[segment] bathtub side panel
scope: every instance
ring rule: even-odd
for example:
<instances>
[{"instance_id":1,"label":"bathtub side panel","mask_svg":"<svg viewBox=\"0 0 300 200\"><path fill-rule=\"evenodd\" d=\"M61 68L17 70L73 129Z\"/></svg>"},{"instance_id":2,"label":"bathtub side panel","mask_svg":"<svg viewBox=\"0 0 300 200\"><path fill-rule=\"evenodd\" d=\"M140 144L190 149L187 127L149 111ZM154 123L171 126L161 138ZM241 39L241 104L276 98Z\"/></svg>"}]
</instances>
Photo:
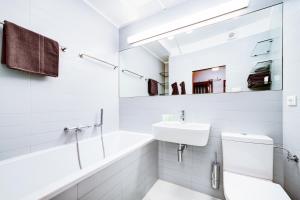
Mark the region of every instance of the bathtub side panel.
<instances>
[{"instance_id":1,"label":"bathtub side panel","mask_svg":"<svg viewBox=\"0 0 300 200\"><path fill-rule=\"evenodd\" d=\"M77 185L73 187L58 195L51 200L77 200L78 196L77 198Z\"/></svg>"},{"instance_id":2,"label":"bathtub side panel","mask_svg":"<svg viewBox=\"0 0 300 200\"><path fill-rule=\"evenodd\" d=\"M37 188L41 188L45 187L49 185L57 180L64 178L71 174L79 171L78 158L77 160L76 148L75 144L70 144L59 148L55 148L50 150L38 152L31 154L25 155L15 159L0 162L0 199L19 199L23 197L31 194L35 192Z\"/></svg>"},{"instance_id":3,"label":"bathtub side panel","mask_svg":"<svg viewBox=\"0 0 300 200\"><path fill-rule=\"evenodd\" d=\"M141 200L148 191L157 180L158 178L158 142L154 141L142 147L125 157L115 162L94 175L77 184L77 191L73 188L68 190L54 198L52 200L60 199L58 200L68 200L67 198L63 199L65 195L67 197L71 196L81 200Z\"/></svg>"}]
</instances>

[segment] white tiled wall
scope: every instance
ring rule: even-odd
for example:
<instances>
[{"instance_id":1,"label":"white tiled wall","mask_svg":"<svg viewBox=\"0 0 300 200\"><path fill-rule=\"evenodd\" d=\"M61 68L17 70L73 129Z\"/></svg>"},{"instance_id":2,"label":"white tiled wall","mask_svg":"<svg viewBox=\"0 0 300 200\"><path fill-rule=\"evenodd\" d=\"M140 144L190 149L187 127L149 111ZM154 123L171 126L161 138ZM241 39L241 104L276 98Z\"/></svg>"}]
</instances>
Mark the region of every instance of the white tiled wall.
<instances>
[{"instance_id":1,"label":"white tiled wall","mask_svg":"<svg viewBox=\"0 0 300 200\"><path fill-rule=\"evenodd\" d=\"M53 198L53 200L124 200L141 200L148 191L157 180L158 178L158 142L153 142L141 148L122 159L114 163L96 174L84 180L72 188Z\"/></svg>"},{"instance_id":2,"label":"white tiled wall","mask_svg":"<svg viewBox=\"0 0 300 200\"><path fill-rule=\"evenodd\" d=\"M105 131L118 129L118 72L111 69L103 64L88 60L79 58L78 53L83 52L88 53L113 63L118 64L118 29L109 23L80 0L0 0L0 21L8 20L57 40L62 45L68 47L67 52L60 55L60 70L58 78L42 77L8 69L5 65L0 65L0 160L21 154L69 142L73 139L65 136L62 130L66 126L73 126L91 124L95 122L100 108L103 107L105 112L104 127ZM88 136L97 134L96 130L89 130L84 133ZM2 39L2 26L0 26L0 36Z\"/></svg>"},{"instance_id":3,"label":"white tiled wall","mask_svg":"<svg viewBox=\"0 0 300 200\"><path fill-rule=\"evenodd\" d=\"M283 102L283 140L284 146L294 153L300 157L300 125L299 121L300 117L300 107L299 103L300 97L299 77L300 71L300 39L299 41L300 31L299 25L300 17L300 0L286 0L284 4L284 33L283 31L284 39L284 79ZM285 181L285 188L289 193L292 199L299 200L300 198L300 165L293 162L287 162L285 159ZM294 95L298 96L298 107L287 107L286 100L289 95Z\"/></svg>"},{"instance_id":4,"label":"white tiled wall","mask_svg":"<svg viewBox=\"0 0 300 200\"><path fill-rule=\"evenodd\" d=\"M154 97L124 98L120 98L120 127L121 129L151 133L151 124L161 120L161 115L169 113L173 114L180 115L180 110L186 110L186 121L205 122L211 123L212 129L208 145L205 147L189 147L184 155L185 162L181 164L177 164L176 150L177 146L169 143L160 142L159 147L159 178L202 192L218 197L223 197L222 188L218 191L213 191L210 187L210 167L214 157L214 152L218 152L219 161L222 161L221 146L221 141L220 137L222 131L242 132L267 135L273 138L276 144L282 144L282 91L267 91L265 92L253 92L200 95ZM274 176L275 181L283 185L283 176L282 155L281 151L275 151Z\"/></svg>"}]
</instances>

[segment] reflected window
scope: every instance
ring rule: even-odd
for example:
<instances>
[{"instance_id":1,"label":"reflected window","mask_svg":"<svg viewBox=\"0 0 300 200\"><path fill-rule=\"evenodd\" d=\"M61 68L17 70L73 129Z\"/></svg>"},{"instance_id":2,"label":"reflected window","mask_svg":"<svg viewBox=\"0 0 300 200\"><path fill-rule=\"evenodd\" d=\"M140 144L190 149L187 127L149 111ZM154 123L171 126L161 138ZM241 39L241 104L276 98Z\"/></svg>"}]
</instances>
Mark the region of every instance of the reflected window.
<instances>
[{"instance_id":1,"label":"reflected window","mask_svg":"<svg viewBox=\"0 0 300 200\"><path fill-rule=\"evenodd\" d=\"M217 67L209 68L198 70L192 72L193 88L193 94L215 93L225 93L226 91L226 66L219 66Z\"/></svg>"}]
</instances>

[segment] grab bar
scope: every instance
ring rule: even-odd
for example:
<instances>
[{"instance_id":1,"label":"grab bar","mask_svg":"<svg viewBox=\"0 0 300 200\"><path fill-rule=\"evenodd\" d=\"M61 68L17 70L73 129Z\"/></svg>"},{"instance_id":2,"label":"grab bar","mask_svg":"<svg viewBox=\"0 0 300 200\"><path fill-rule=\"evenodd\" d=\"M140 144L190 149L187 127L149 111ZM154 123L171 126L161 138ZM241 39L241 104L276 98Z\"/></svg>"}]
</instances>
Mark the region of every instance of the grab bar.
<instances>
[{"instance_id":1,"label":"grab bar","mask_svg":"<svg viewBox=\"0 0 300 200\"><path fill-rule=\"evenodd\" d=\"M144 76L141 75L132 71L126 69L121 71L124 73L126 72L132 74L139 77L141 80Z\"/></svg>"}]
</instances>

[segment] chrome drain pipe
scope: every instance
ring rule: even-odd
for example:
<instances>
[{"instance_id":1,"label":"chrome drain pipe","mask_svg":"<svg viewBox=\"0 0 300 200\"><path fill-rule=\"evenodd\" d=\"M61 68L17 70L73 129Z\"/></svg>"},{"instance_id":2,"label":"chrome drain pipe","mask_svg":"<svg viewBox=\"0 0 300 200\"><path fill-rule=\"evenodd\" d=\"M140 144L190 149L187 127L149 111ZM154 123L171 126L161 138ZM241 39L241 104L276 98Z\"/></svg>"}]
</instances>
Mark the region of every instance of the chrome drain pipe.
<instances>
[{"instance_id":1,"label":"chrome drain pipe","mask_svg":"<svg viewBox=\"0 0 300 200\"><path fill-rule=\"evenodd\" d=\"M187 150L187 145L185 144L178 144L177 154L178 158L178 162L180 163L183 162L183 153L186 148Z\"/></svg>"}]
</instances>

